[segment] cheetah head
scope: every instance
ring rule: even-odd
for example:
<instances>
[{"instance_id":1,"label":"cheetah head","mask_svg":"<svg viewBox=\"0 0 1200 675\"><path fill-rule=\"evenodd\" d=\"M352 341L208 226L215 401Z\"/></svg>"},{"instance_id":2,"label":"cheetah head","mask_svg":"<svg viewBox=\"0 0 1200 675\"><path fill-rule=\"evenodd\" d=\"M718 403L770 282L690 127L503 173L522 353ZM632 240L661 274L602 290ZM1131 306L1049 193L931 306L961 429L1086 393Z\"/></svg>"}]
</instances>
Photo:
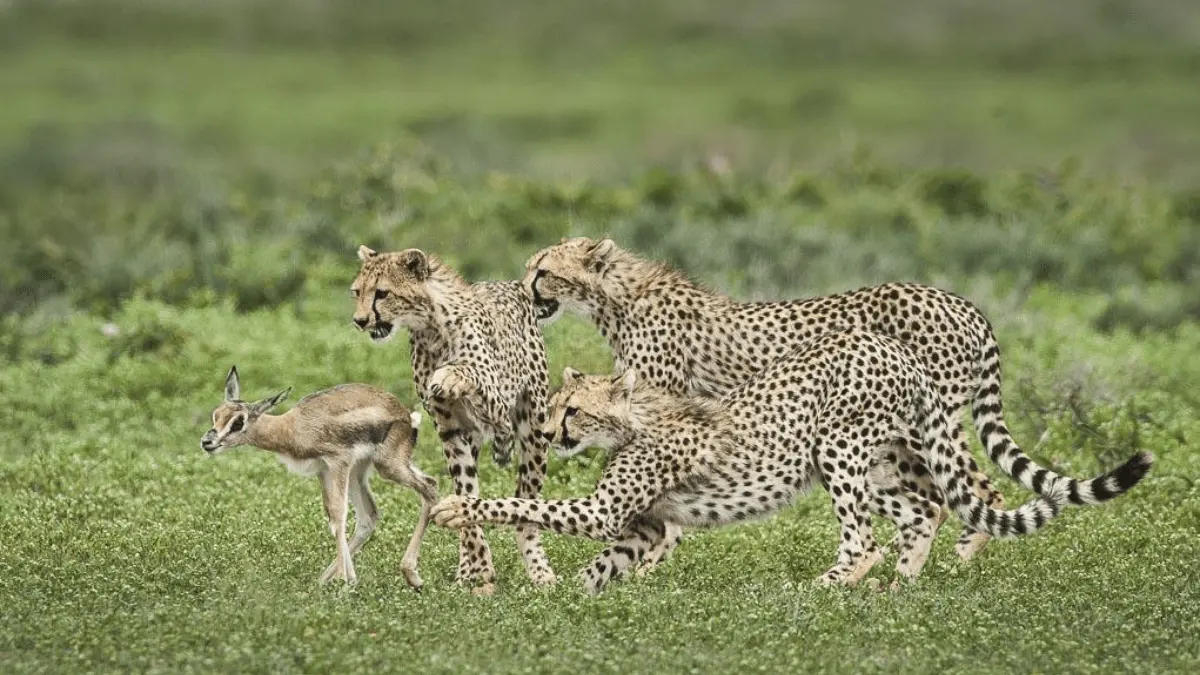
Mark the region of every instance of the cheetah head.
<instances>
[{"instance_id":1,"label":"cheetah head","mask_svg":"<svg viewBox=\"0 0 1200 675\"><path fill-rule=\"evenodd\" d=\"M526 264L526 273L521 284L533 301L540 324L547 325L554 322L566 311L589 317L594 311L593 299L602 294L601 283L609 269L614 255L619 250L611 238L597 241L584 237L562 239L559 244L542 249L533 255Z\"/></svg>"},{"instance_id":2,"label":"cheetah head","mask_svg":"<svg viewBox=\"0 0 1200 675\"><path fill-rule=\"evenodd\" d=\"M427 326L432 316L433 305L428 284L431 274L441 265L439 260L417 249L379 253L365 246L360 246L358 253L361 263L359 272L351 287L351 294L355 300L354 323L359 330L366 331L374 342L380 343L389 341L398 325L417 330Z\"/></svg>"},{"instance_id":3,"label":"cheetah head","mask_svg":"<svg viewBox=\"0 0 1200 675\"><path fill-rule=\"evenodd\" d=\"M589 447L610 449L624 443L630 434L630 403L636 383L636 374L630 369L620 376L586 375L568 366L563 373L563 386L550 398L546 425L542 428L542 436L555 446L560 457L569 457Z\"/></svg>"}]
</instances>

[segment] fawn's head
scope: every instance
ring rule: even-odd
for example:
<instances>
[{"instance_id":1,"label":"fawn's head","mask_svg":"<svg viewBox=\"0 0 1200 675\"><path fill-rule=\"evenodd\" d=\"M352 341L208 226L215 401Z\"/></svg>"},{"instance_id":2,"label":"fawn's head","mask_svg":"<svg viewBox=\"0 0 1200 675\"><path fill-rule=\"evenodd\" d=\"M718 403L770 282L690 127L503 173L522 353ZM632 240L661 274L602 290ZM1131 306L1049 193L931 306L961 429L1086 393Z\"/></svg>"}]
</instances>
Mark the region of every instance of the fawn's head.
<instances>
[{"instance_id":1,"label":"fawn's head","mask_svg":"<svg viewBox=\"0 0 1200 675\"><path fill-rule=\"evenodd\" d=\"M240 400L240 379L235 365L226 376L224 400L212 413L212 427L201 437L201 446L209 455L214 455L228 448L248 444L249 431L261 416L273 408L286 398L291 391L290 387L271 397L251 403Z\"/></svg>"}]
</instances>

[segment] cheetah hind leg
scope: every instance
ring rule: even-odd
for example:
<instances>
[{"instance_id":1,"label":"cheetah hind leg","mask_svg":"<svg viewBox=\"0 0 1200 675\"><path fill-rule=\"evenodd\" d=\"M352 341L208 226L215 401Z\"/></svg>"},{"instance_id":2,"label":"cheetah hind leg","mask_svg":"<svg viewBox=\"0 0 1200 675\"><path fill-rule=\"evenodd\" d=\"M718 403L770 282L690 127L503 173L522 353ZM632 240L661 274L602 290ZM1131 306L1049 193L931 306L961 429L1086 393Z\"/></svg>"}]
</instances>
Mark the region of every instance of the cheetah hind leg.
<instances>
[{"instance_id":1,"label":"cheetah hind leg","mask_svg":"<svg viewBox=\"0 0 1200 675\"><path fill-rule=\"evenodd\" d=\"M986 475L980 472L972 459L968 470L973 481L972 487L978 496L992 509L1004 510L1005 503L1003 495L994 489ZM961 535L955 545L956 552L962 560L966 561L971 559L983 549L992 537L988 535L966 529Z\"/></svg>"},{"instance_id":2,"label":"cheetah hind leg","mask_svg":"<svg viewBox=\"0 0 1200 675\"><path fill-rule=\"evenodd\" d=\"M992 508L1003 510L1005 501L1002 494L995 490L987 476L982 472L972 456L967 435L964 432L962 423L957 415L949 421L952 441L957 453L966 458L968 479L968 485L983 502ZM967 529L960 535L955 547L957 553L962 560L966 561L971 559L981 551L992 538L988 535ZM914 433L909 440L910 447L915 452L919 452L916 437ZM943 508L943 521L948 510Z\"/></svg>"},{"instance_id":3,"label":"cheetah hind leg","mask_svg":"<svg viewBox=\"0 0 1200 675\"><path fill-rule=\"evenodd\" d=\"M493 461L497 466L504 467L508 465L511 461L514 439L514 435L507 431L502 433L497 433L492 440L492 457Z\"/></svg>"},{"instance_id":4,"label":"cheetah hind leg","mask_svg":"<svg viewBox=\"0 0 1200 675\"><path fill-rule=\"evenodd\" d=\"M886 466L893 468L901 488L923 501L929 501L938 506L944 506L944 497L934 483L930 472L922 459L922 439L917 429L909 428L907 434L891 446L885 454L882 462L871 469L877 479ZM982 473L970 453L966 438L960 426L951 425L953 441L960 452L967 458L970 488L991 508L1004 509L1004 496L993 489L986 474ZM966 530L960 536L956 544L956 552L963 561L969 560L980 552L992 538L986 534ZM950 514L950 509L942 507L934 530L938 530ZM902 536L898 535L883 548L890 550L899 544ZM892 483L890 477L883 482L890 487Z\"/></svg>"},{"instance_id":5,"label":"cheetah hind leg","mask_svg":"<svg viewBox=\"0 0 1200 675\"><path fill-rule=\"evenodd\" d=\"M872 482L868 487L871 511L890 520L896 525L898 532L897 538L898 560L896 570L898 575L891 587L897 589L900 579L912 580L917 577L927 561L939 524L948 510L914 492L906 490L897 485L880 485Z\"/></svg>"}]
</instances>

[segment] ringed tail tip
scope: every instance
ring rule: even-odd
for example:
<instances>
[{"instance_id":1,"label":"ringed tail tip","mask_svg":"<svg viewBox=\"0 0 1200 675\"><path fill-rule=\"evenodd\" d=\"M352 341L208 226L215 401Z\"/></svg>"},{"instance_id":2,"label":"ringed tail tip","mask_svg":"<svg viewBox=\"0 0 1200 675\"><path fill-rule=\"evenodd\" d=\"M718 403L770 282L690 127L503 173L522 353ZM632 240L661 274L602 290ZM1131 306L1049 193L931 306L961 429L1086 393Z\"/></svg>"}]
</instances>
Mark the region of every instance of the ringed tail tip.
<instances>
[{"instance_id":1,"label":"ringed tail tip","mask_svg":"<svg viewBox=\"0 0 1200 675\"><path fill-rule=\"evenodd\" d=\"M1113 472L1122 491L1127 490L1142 480L1153 466L1154 458L1153 454L1147 451L1139 451Z\"/></svg>"}]
</instances>

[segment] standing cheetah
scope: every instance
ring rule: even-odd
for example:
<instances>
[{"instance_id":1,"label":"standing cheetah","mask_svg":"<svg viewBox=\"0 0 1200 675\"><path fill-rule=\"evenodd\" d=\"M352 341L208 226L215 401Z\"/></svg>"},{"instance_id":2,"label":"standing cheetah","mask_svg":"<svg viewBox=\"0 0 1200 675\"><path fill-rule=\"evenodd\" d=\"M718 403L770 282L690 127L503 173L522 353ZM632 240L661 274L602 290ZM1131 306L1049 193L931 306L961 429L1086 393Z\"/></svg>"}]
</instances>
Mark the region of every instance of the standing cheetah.
<instances>
[{"instance_id":1,"label":"standing cheetah","mask_svg":"<svg viewBox=\"0 0 1200 675\"><path fill-rule=\"evenodd\" d=\"M351 289L356 301L353 323L377 342L389 341L398 325L409 330L413 374L418 391L437 429L457 495L478 496L477 461L482 444L492 438L494 458L501 465L508 461L515 435L521 442L516 496L534 499L544 484L548 445L536 432L544 422L548 383L544 345L531 303L516 282L468 283L439 259L416 249L380 253L363 246L359 248L360 269ZM493 593L495 575L490 550L480 527L461 530L458 581L478 584L476 593ZM528 574L537 585L551 585L557 581L540 541L540 530L524 526L517 531L517 542Z\"/></svg>"},{"instance_id":2,"label":"standing cheetah","mask_svg":"<svg viewBox=\"0 0 1200 675\"><path fill-rule=\"evenodd\" d=\"M968 442L959 422L958 410L973 402L976 429L985 448L1006 472L1013 470L1022 485L1037 492L1044 482L1020 451L1004 423L1001 406L999 348L988 320L968 301L951 293L919 284L891 283L830 296L779 302L739 302L698 285L664 263L641 258L606 239L599 241L581 237L563 240L530 256L522 284L538 309L540 321L546 325L568 311L591 319L610 345L617 371L632 367L645 382L681 396L720 397L805 340L839 328L861 327L908 342L928 366L935 385L950 406L953 440L965 450ZM922 461L902 447L895 448L903 484L937 503L942 500ZM1003 500L967 452L969 467L980 487L980 497L992 507L1003 508ZM985 534L964 532L956 547L963 560L972 557L988 542ZM681 533L675 529L647 560L646 570L658 563L676 544Z\"/></svg>"},{"instance_id":3,"label":"standing cheetah","mask_svg":"<svg viewBox=\"0 0 1200 675\"><path fill-rule=\"evenodd\" d=\"M990 508L975 494L967 456L953 442L946 407L924 363L900 341L860 329L826 333L794 349L719 399L689 398L650 386L631 368L619 376L588 376L567 368L562 388L553 396L544 433L567 456L587 447L605 448L611 457L595 490L589 497L562 500L445 498L432 510L435 524L456 529L486 523L539 527L613 543L582 572L585 588L594 594L634 566L664 541L668 527L712 527L760 518L781 510L816 482L828 488L841 531L836 564L818 579L824 583L855 584L882 557L872 537L870 511L895 521L900 534L899 578L915 579L924 564L935 534L939 506L899 483L895 464L886 459L886 449L915 428L921 441L917 451L949 506L970 529L1003 538L1032 533L1057 515L1073 494L1087 491L1106 499L1122 494L1140 481L1152 464L1152 456L1140 452L1116 470L1084 483L1036 468L1052 478L1039 497L1011 512Z\"/></svg>"}]
</instances>

